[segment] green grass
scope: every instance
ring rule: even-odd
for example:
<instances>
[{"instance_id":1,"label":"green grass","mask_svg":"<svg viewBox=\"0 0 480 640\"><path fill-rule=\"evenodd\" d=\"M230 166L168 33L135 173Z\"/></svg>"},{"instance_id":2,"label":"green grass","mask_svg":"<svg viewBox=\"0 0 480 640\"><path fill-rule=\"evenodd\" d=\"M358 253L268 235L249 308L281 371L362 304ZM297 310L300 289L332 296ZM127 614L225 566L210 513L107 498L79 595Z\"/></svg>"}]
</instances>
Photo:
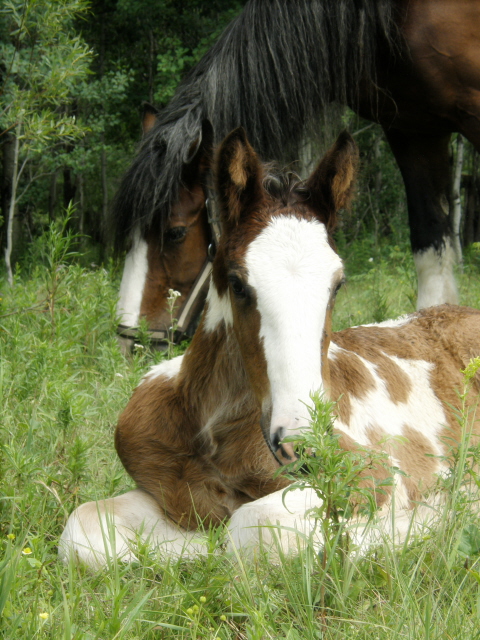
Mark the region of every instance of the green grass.
<instances>
[{"instance_id":1,"label":"green grass","mask_svg":"<svg viewBox=\"0 0 480 640\"><path fill-rule=\"evenodd\" d=\"M348 560L340 571L332 571L323 582L328 616L324 627L318 602L322 581L319 559L308 546L297 556L274 566L260 554L249 562L222 553L220 549L196 561L169 560L142 547L138 551L139 562L133 565L115 564L108 570L96 574L72 565L66 567L57 561L57 544L68 514L80 503L121 493L133 486L116 457L112 437L117 417L143 373L161 357L145 348L126 361L115 339L115 302L118 289L117 272L80 266L60 252L50 261L35 254L34 264L18 276L12 289L0 283L0 387L2 412L0 434L0 638L83 640L193 638L314 640L322 637L373 640L465 639L480 638L480 561L479 522L460 494L449 510L439 515L439 527L397 550L384 543L364 558ZM373 250L368 241L360 242L354 256L347 263L348 284L340 294L335 315L336 328L373 321L414 310L415 281L411 256L408 249L385 245ZM472 252L460 277L462 303L480 307L479 258ZM211 548L215 549L215 533L211 533Z\"/></svg>"}]
</instances>

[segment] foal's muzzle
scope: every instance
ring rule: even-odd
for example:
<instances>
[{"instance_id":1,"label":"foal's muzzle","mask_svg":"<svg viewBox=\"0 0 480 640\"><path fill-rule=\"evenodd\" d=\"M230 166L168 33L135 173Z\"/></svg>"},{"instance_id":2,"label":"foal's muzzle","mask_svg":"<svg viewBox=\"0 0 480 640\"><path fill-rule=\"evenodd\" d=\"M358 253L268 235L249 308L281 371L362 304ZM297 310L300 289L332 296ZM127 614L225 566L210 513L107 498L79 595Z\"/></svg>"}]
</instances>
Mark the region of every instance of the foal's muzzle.
<instances>
[{"instance_id":1,"label":"foal's muzzle","mask_svg":"<svg viewBox=\"0 0 480 640\"><path fill-rule=\"evenodd\" d=\"M293 443L289 442L281 443L286 434L286 430L280 426L274 434L271 441L271 447L277 460L283 465L288 464L298 459L298 457L294 450Z\"/></svg>"}]
</instances>

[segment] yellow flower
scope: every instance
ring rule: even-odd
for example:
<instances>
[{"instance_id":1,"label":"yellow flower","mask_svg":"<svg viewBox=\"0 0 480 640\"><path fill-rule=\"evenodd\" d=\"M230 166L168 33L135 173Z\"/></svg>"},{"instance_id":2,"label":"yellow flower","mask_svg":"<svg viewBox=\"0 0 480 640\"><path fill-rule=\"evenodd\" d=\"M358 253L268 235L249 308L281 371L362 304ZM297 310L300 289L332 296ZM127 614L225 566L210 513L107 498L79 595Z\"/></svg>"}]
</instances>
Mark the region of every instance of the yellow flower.
<instances>
[{"instance_id":1,"label":"yellow flower","mask_svg":"<svg viewBox=\"0 0 480 640\"><path fill-rule=\"evenodd\" d=\"M14 533L8 533L6 537L10 540L14 541L16 537Z\"/></svg>"},{"instance_id":2,"label":"yellow flower","mask_svg":"<svg viewBox=\"0 0 480 640\"><path fill-rule=\"evenodd\" d=\"M49 617L49 613L45 612L43 612L39 614L39 617L44 620L47 620Z\"/></svg>"},{"instance_id":3,"label":"yellow flower","mask_svg":"<svg viewBox=\"0 0 480 640\"><path fill-rule=\"evenodd\" d=\"M22 552L25 555L31 555L33 552L31 548L27 547L25 547Z\"/></svg>"}]
</instances>

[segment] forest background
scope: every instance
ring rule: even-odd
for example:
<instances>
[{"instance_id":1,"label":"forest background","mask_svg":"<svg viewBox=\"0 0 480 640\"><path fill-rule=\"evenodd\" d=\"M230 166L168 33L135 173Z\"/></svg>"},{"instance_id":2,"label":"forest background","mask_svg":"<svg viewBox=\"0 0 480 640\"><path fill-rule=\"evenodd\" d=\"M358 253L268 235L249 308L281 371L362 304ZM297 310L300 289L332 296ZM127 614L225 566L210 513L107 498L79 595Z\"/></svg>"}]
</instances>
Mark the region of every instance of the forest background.
<instances>
[{"instance_id":1,"label":"forest background","mask_svg":"<svg viewBox=\"0 0 480 640\"><path fill-rule=\"evenodd\" d=\"M4 0L0 14L0 121L1 194L0 241L8 266L28 262L31 242L72 203L75 212L69 223L71 230L86 237L83 248L90 263L103 263L109 254L104 222L121 177L133 157L141 135L142 103L146 101L160 108L168 102L181 79L213 43L226 25L241 9L245 2L240 0L19 0ZM394 245L408 243L405 196L400 176L380 127L359 119L348 111L343 122L353 131L361 148L364 167L354 214L343 221L339 242L350 243L366 233L375 246L384 237ZM479 203L478 157L467 144L460 170L463 213L461 231L464 246L480 240ZM452 162L458 142L455 138L452 145Z\"/></svg>"}]
</instances>

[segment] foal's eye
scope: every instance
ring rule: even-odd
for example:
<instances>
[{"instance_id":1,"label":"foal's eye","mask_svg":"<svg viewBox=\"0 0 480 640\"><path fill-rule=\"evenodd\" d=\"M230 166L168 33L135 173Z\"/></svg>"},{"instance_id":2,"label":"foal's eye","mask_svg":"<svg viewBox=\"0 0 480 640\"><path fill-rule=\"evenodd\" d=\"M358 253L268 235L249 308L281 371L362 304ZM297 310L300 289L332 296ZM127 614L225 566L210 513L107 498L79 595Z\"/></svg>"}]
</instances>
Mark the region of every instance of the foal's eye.
<instances>
[{"instance_id":1,"label":"foal's eye","mask_svg":"<svg viewBox=\"0 0 480 640\"><path fill-rule=\"evenodd\" d=\"M173 243L178 243L182 242L185 238L187 233L187 226L178 226L176 227L171 227L170 229L166 230L164 235L166 240Z\"/></svg>"},{"instance_id":2,"label":"foal's eye","mask_svg":"<svg viewBox=\"0 0 480 640\"><path fill-rule=\"evenodd\" d=\"M345 282L345 279L342 279L342 280L338 282L334 290L334 296L336 296L341 287Z\"/></svg>"},{"instance_id":3,"label":"foal's eye","mask_svg":"<svg viewBox=\"0 0 480 640\"><path fill-rule=\"evenodd\" d=\"M238 298L245 298L246 296L246 292L244 287L241 281L238 277L230 277L229 279L234 295Z\"/></svg>"}]
</instances>

